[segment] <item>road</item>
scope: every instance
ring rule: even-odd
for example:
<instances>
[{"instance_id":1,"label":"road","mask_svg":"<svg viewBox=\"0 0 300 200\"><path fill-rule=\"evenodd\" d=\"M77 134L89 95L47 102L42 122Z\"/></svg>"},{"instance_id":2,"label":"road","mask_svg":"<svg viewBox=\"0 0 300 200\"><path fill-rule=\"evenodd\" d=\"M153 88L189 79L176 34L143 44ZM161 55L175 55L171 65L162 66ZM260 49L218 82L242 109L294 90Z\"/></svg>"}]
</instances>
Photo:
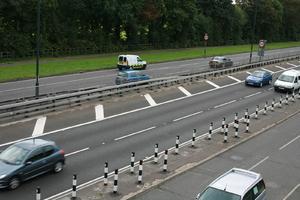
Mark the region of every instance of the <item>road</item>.
<instances>
[{"instance_id":1,"label":"road","mask_svg":"<svg viewBox=\"0 0 300 200\"><path fill-rule=\"evenodd\" d=\"M273 92L271 85L261 88L245 87L242 81L247 75L247 71L234 75L234 80L228 76L212 80L213 84L208 82L201 82L183 87L191 94L184 93L176 87L157 92L153 91L149 93L155 103L151 105L145 98L144 94L137 94L129 100L101 102L105 109L105 118L100 121L93 120L94 114L91 109L80 109L69 114L59 113L48 117L44 133L37 137L56 141L59 146L63 147L67 155L67 164L65 170L60 174L43 176L28 182L15 191L4 191L0 193L2 199L20 199L25 200L33 199L34 191L37 186L43 187L43 198L48 197L70 188L71 178L74 173L78 174L78 185L103 175L103 162L108 161L111 169L124 167L129 164L130 152L136 152L136 160L152 155L154 143L158 143L162 149L173 146L176 135L180 135L182 142L189 140L192 128L197 128L199 134L207 132L209 122L214 122L215 126L220 126L222 118L232 121L235 113L243 114L246 108L253 113L256 105L263 105L266 101L270 101L274 98L278 99L280 94ZM29 120L23 122L1 127L0 137L1 141L0 150L6 147L10 142L31 136L35 120ZM280 67L270 66L264 68L278 72L292 68L299 69L299 62L294 60L293 64L284 63Z\"/></svg>"},{"instance_id":2,"label":"road","mask_svg":"<svg viewBox=\"0 0 300 200\"><path fill-rule=\"evenodd\" d=\"M46 94L64 91L69 91L86 88L95 87L101 87L115 85L114 81L118 70L105 70L103 71L99 71L59 76L40 78L40 94ZM209 70L208 63L209 58L203 58L199 59L196 59L155 64L150 64L145 72L154 78L170 76L177 76L177 75ZM3 101L25 97L31 96L35 96L35 79L31 79L27 80L17 81L14 82L0 83L0 102ZM268 57L273 58L283 54L291 55L300 51L300 47L266 51L265 56L266 60ZM229 55L228 57L232 58L235 64L243 64L248 63L249 53L241 53L243 54ZM258 61L258 57L255 52L253 55L253 61Z\"/></svg>"},{"instance_id":3,"label":"road","mask_svg":"<svg viewBox=\"0 0 300 200\"><path fill-rule=\"evenodd\" d=\"M300 138L299 123L300 113L281 124L247 142L240 145L218 156L207 162L188 171L141 195L132 199L137 200L151 200L156 199L165 200L194 199L198 193L204 190L206 186L219 176L234 167L252 170L261 174L265 180L267 195L267 199L278 200L298 200L300 196L300 161L299 157L300 153Z\"/></svg>"}]
</instances>

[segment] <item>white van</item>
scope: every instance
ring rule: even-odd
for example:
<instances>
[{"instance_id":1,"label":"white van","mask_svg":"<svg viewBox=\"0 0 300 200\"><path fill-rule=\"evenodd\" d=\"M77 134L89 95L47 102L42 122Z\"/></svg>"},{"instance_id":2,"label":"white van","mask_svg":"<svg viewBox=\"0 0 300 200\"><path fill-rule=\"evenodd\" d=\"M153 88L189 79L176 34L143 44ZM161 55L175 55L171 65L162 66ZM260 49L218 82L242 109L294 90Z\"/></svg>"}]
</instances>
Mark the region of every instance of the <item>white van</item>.
<instances>
[{"instance_id":1,"label":"white van","mask_svg":"<svg viewBox=\"0 0 300 200\"><path fill-rule=\"evenodd\" d=\"M299 89L300 87L300 71L296 70L290 70L283 72L277 79L274 84L274 90L277 91L283 91L292 92Z\"/></svg>"},{"instance_id":2,"label":"white van","mask_svg":"<svg viewBox=\"0 0 300 200\"><path fill-rule=\"evenodd\" d=\"M139 56L135 55L119 55L118 58L117 68L121 71L121 70L128 69L146 69L147 64L145 60L144 62Z\"/></svg>"}]
</instances>

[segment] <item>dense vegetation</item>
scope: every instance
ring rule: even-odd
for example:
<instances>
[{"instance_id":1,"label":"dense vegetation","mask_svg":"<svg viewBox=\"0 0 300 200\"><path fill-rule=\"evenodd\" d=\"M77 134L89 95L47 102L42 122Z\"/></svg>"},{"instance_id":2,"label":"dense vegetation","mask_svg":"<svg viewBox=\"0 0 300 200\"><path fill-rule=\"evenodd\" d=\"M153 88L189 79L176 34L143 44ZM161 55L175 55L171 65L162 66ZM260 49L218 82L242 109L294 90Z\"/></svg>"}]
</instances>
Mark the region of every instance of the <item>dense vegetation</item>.
<instances>
[{"instance_id":1,"label":"dense vegetation","mask_svg":"<svg viewBox=\"0 0 300 200\"><path fill-rule=\"evenodd\" d=\"M296 41L300 39L300 0L236 0L236 4L232 4L232 0L41 0L41 35L42 49L73 48L88 47L98 49L104 48L117 49L121 46L133 47L140 44L151 44L152 48L189 47L203 45L203 35L207 32L209 36L209 45L220 45L248 43L252 40L265 39L269 42L286 41ZM36 44L36 32L37 4L38 0L0 0L0 52L8 51L20 56L34 49ZM253 27L255 15L256 19L255 30Z\"/></svg>"}]
</instances>

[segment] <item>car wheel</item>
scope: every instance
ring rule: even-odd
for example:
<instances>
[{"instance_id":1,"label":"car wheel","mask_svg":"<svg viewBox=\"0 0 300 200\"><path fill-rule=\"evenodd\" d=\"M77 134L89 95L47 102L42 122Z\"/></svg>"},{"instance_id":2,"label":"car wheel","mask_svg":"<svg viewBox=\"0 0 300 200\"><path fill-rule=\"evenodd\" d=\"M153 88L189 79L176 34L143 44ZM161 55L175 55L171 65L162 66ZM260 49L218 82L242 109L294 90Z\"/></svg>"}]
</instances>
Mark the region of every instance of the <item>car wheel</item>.
<instances>
[{"instance_id":1,"label":"car wheel","mask_svg":"<svg viewBox=\"0 0 300 200\"><path fill-rule=\"evenodd\" d=\"M58 173L62 171L63 169L63 163L60 161L55 164L53 169L55 173Z\"/></svg>"},{"instance_id":2,"label":"car wheel","mask_svg":"<svg viewBox=\"0 0 300 200\"><path fill-rule=\"evenodd\" d=\"M21 183L19 178L15 177L13 177L9 182L9 189L13 190L19 187Z\"/></svg>"},{"instance_id":3,"label":"car wheel","mask_svg":"<svg viewBox=\"0 0 300 200\"><path fill-rule=\"evenodd\" d=\"M263 85L262 81L259 86L262 87Z\"/></svg>"}]
</instances>

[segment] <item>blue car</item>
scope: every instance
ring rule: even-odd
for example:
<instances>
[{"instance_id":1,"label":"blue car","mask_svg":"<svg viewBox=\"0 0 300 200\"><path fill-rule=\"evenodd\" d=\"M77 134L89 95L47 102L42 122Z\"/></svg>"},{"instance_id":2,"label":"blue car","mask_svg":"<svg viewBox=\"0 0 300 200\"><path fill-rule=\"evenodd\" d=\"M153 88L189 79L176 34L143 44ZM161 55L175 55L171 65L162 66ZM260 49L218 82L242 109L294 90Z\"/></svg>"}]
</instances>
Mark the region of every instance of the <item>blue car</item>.
<instances>
[{"instance_id":1,"label":"blue car","mask_svg":"<svg viewBox=\"0 0 300 200\"><path fill-rule=\"evenodd\" d=\"M119 72L115 80L115 83L118 85L126 83L135 82L145 80L149 80L150 78L151 77L147 75L142 73L141 71L133 70L127 70Z\"/></svg>"},{"instance_id":2,"label":"blue car","mask_svg":"<svg viewBox=\"0 0 300 200\"><path fill-rule=\"evenodd\" d=\"M49 141L40 139L30 139L16 143L12 145L3 151L0 155L0 188L16 189L20 184L22 182L38 176L47 172L52 171L56 173L61 172L65 163L64 151L58 147L56 145L53 141Z\"/></svg>"},{"instance_id":3,"label":"blue car","mask_svg":"<svg viewBox=\"0 0 300 200\"><path fill-rule=\"evenodd\" d=\"M262 71L255 71L250 75L246 78L245 83L245 85L257 86L262 87L263 85L267 85L272 83L272 74L270 72L264 71L260 70Z\"/></svg>"}]
</instances>

